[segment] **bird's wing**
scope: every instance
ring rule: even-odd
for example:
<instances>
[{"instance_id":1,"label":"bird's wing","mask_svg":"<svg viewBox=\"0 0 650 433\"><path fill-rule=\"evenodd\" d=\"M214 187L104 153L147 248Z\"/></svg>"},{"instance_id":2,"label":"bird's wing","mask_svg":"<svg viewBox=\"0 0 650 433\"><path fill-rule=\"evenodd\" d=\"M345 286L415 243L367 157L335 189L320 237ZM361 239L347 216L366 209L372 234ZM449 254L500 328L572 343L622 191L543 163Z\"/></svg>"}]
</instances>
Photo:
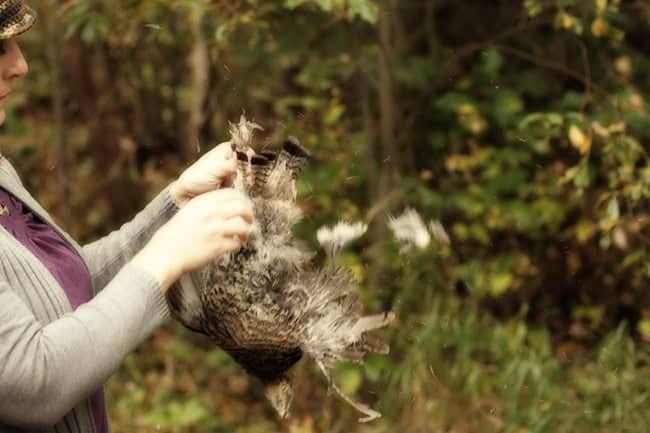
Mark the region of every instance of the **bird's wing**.
<instances>
[{"instance_id":1,"label":"bird's wing","mask_svg":"<svg viewBox=\"0 0 650 433\"><path fill-rule=\"evenodd\" d=\"M182 276L179 281L172 286L168 291L166 295L168 304L173 315L187 327L197 332L205 333L202 324L205 322L203 305L200 297L198 277L195 273L190 273Z\"/></svg>"}]
</instances>

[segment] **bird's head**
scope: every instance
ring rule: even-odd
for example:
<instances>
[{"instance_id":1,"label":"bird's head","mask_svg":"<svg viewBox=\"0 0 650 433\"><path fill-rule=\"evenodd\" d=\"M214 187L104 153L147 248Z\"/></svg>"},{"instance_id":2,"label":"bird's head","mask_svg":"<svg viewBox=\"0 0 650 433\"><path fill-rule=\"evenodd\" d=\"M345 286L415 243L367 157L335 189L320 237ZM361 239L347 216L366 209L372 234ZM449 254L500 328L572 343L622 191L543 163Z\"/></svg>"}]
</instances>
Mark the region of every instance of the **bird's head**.
<instances>
[{"instance_id":1,"label":"bird's head","mask_svg":"<svg viewBox=\"0 0 650 433\"><path fill-rule=\"evenodd\" d=\"M293 398L293 391L291 383L288 377L283 375L280 379L272 382L265 383L264 390L265 395L273 407L277 412L280 418L284 419L288 416Z\"/></svg>"}]
</instances>

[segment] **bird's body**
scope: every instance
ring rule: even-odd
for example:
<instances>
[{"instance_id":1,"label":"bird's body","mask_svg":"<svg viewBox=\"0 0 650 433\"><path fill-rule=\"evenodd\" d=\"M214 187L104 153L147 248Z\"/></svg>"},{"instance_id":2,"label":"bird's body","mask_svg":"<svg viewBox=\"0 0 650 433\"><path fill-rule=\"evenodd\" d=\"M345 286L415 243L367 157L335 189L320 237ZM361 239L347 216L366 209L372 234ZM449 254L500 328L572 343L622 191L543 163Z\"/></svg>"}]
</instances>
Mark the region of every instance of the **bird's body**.
<instances>
[{"instance_id":1,"label":"bird's body","mask_svg":"<svg viewBox=\"0 0 650 433\"><path fill-rule=\"evenodd\" d=\"M334 362L341 360L361 361L368 351L387 352L387 347L366 337L365 332L386 325L393 317L389 314L360 318L359 305L354 293L355 281L351 272L336 266L315 267L312 263L312 255L293 244L292 229L303 216L295 201L296 191L295 182L309 155L295 140L287 140L277 154L255 155L248 166L248 159L240 152L240 174L235 186L249 194L253 203L255 222L247 241L239 252L222 257L200 271L186 275L168 293L168 301L174 316L190 329L206 334L222 349L226 351L250 374L260 379L266 388L269 399L281 416L286 416L291 401L292 393L287 371L306 354L310 355L329 379L328 371ZM369 419L380 415L364 406L342 397L367 414ZM253 171L250 183L245 181L247 170Z\"/></svg>"}]
</instances>

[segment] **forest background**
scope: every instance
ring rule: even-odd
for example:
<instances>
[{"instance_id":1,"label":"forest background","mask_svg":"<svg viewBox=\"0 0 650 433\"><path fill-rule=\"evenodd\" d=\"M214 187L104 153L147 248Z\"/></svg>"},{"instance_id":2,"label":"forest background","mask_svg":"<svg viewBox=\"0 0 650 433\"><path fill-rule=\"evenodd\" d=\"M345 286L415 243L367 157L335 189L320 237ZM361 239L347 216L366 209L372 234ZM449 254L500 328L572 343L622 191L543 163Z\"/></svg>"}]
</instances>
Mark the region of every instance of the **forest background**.
<instances>
[{"instance_id":1,"label":"forest background","mask_svg":"<svg viewBox=\"0 0 650 433\"><path fill-rule=\"evenodd\" d=\"M19 37L32 69L8 111L0 148L16 165L29 189L79 241L90 241L118 227L202 153L228 138L228 121L237 121L242 112L266 128L259 141L266 147L289 134L299 137L314 156L300 183L299 201L307 216L296 235L316 250L315 229L341 219L370 221L371 232L340 258L355 270L368 311L395 310L399 319L384 335L391 341L391 355L370 357L365 366L343 365L335 371L341 387L384 413L382 420L358 425L354 410L326 392L326 385L309 362L295 369L296 399L290 420L278 421L263 398L259 384L250 380L225 354L172 323L127 359L108 387L114 432L524 432L644 432L650 424L650 215L647 208L650 191L650 100L650 3L645 0L175 0L33 0L40 17L35 30ZM439 218L451 237L450 245L435 243L402 255L386 227L386 215L414 207L426 220Z\"/></svg>"}]
</instances>

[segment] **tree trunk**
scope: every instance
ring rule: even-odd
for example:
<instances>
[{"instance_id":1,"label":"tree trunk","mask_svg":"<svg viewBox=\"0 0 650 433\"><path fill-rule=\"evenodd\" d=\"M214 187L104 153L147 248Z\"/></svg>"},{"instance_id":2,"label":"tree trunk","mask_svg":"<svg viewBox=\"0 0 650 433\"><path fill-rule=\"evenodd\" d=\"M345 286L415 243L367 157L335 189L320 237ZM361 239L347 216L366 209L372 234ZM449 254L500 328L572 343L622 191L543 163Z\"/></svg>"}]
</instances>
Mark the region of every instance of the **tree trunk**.
<instances>
[{"instance_id":1,"label":"tree trunk","mask_svg":"<svg viewBox=\"0 0 650 433\"><path fill-rule=\"evenodd\" d=\"M392 196L391 190L399 185L401 161L401 156L396 138L397 108L393 70L393 24L394 20L392 8L393 0L381 0L378 27L378 33L380 49L379 58L379 128L379 145L376 152L380 169L378 177L378 183L375 188L376 194L372 201L378 201ZM387 238L387 227L386 212L379 211L372 225L372 237L375 248L373 260L373 264L370 268L368 283L370 288L376 289L380 287L384 258L384 248ZM389 206L388 201L384 206Z\"/></svg>"},{"instance_id":2,"label":"tree trunk","mask_svg":"<svg viewBox=\"0 0 650 433\"><path fill-rule=\"evenodd\" d=\"M182 147L185 161L191 161L195 159L197 154L200 150L200 143L201 133L205 120L204 108L209 89L209 70L210 64L208 48L205 39L202 28L202 14L198 13L193 20L193 27L194 43L189 58L189 65L191 72L190 92L192 96L187 125L187 129Z\"/></svg>"},{"instance_id":3,"label":"tree trunk","mask_svg":"<svg viewBox=\"0 0 650 433\"><path fill-rule=\"evenodd\" d=\"M378 178L377 171L378 164L376 152L376 147L377 135L374 126L374 116L371 107L369 84L366 75L361 72L359 74L359 87L360 105L366 139L366 147L365 158L368 183L368 195L370 204L374 203L378 198L377 189Z\"/></svg>"},{"instance_id":4,"label":"tree trunk","mask_svg":"<svg viewBox=\"0 0 650 433\"><path fill-rule=\"evenodd\" d=\"M70 212L68 204L68 181L66 173L67 159L64 102L64 87L61 76L62 67L61 60L61 44L59 28L60 24L57 8L58 1L50 0L46 6L48 10L45 16L49 17L45 24L46 46L51 79L52 99L52 107L55 125L55 146L57 150L57 166L58 188L57 195L58 213L63 227L67 228L70 221Z\"/></svg>"}]
</instances>

